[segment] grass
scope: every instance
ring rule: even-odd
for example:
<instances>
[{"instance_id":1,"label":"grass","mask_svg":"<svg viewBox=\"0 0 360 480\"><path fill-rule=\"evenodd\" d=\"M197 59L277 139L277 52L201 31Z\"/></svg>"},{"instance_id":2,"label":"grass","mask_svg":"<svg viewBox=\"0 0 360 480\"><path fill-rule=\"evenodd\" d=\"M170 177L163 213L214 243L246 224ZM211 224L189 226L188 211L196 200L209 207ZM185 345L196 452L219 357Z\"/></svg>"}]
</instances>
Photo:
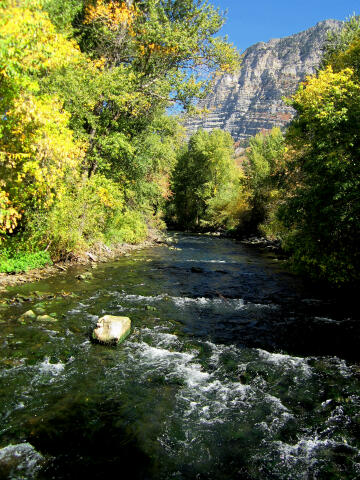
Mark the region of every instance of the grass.
<instances>
[{"instance_id":1,"label":"grass","mask_svg":"<svg viewBox=\"0 0 360 480\"><path fill-rule=\"evenodd\" d=\"M12 257L6 258L0 258L0 272L5 273L19 273L26 272L33 269L40 268L53 263L48 252L40 251L35 253L17 253Z\"/></svg>"}]
</instances>

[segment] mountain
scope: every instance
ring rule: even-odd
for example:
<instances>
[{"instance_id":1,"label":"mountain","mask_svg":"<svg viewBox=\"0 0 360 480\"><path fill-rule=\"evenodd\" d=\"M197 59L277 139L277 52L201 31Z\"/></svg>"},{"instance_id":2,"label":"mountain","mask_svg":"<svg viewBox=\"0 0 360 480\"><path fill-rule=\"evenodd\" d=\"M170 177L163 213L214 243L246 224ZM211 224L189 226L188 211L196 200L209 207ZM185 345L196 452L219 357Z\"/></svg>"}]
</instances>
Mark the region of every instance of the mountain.
<instances>
[{"instance_id":1,"label":"mountain","mask_svg":"<svg viewBox=\"0 0 360 480\"><path fill-rule=\"evenodd\" d=\"M211 112L202 118L189 118L184 122L189 135L199 128L210 130L214 128L220 128L230 132L236 141L242 141L262 130L268 130L275 126L284 127L292 118L294 113L293 109L285 104L281 97L287 97L294 93L300 81L304 80L306 75L314 73L320 62L323 48L329 31L341 28L342 22L335 20L325 20L302 32L280 39L273 39L266 43L260 42L248 48L244 53L240 72L235 75L224 74L215 84L213 93L200 103L200 107L206 107Z\"/></svg>"}]
</instances>

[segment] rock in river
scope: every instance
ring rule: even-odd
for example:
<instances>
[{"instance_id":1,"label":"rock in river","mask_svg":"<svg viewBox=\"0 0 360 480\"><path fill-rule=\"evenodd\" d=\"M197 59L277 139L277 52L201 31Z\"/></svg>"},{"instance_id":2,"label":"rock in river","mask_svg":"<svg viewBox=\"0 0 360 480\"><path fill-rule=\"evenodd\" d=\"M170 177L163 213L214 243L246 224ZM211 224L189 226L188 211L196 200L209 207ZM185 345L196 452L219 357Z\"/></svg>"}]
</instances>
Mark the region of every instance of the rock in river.
<instances>
[{"instance_id":1,"label":"rock in river","mask_svg":"<svg viewBox=\"0 0 360 480\"><path fill-rule=\"evenodd\" d=\"M98 341L102 343L120 343L129 335L131 327L131 322L130 318L126 317L118 316L106 315L99 319L97 324L97 328L93 332L93 338Z\"/></svg>"},{"instance_id":2,"label":"rock in river","mask_svg":"<svg viewBox=\"0 0 360 480\"><path fill-rule=\"evenodd\" d=\"M29 310L22 314L21 319L25 320L28 319L32 320L36 319L37 315L36 314L33 310Z\"/></svg>"},{"instance_id":3,"label":"rock in river","mask_svg":"<svg viewBox=\"0 0 360 480\"><path fill-rule=\"evenodd\" d=\"M28 443L20 443L22 444L8 445L7 447L0 449L0 478L7 479L31 479L36 477L36 474L44 461L42 455L37 452L33 446Z\"/></svg>"}]
</instances>

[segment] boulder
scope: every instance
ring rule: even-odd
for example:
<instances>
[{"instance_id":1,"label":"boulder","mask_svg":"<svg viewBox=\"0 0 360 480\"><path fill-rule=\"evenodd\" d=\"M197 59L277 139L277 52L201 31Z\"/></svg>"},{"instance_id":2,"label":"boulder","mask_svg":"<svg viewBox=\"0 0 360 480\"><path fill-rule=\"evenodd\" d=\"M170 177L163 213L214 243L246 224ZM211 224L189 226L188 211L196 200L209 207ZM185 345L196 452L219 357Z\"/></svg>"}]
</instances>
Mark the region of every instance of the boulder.
<instances>
[{"instance_id":1,"label":"boulder","mask_svg":"<svg viewBox=\"0 0 360 480\"><path fill-rule=\"evenodd\" d=\"M30 479L36 478L36 475L44 462L44 457L36 451L34 447L28 443L20 443L22 444L10 445L1 449L0 450L0 478L17 479L23 478Z\"/></svg>"},{"instance_id":2,"label":"boulder","mask_svg":"<svg viewBox=\"0 0 360 480\"><path fill-rule=\"evenodd\" d=\"M97 323L97 328L93 332L93 339L105 344L114 343L120 343L129 335L131 327L131 322L130 318L126 317L118 316L106 315L99 319Z\"/></svg>"}]
</instances>

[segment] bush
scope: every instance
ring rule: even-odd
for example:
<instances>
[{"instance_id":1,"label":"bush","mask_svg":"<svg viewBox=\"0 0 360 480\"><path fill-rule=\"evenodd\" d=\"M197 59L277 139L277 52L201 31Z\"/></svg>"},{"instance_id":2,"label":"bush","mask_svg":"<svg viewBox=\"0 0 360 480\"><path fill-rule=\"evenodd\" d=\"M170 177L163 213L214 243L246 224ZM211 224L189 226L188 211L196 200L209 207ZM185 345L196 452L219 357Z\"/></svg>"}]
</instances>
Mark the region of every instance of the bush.
<instances>
[{"instance_id":1,"label":"bush","mask_svg":"<svg viewBox=\"0 0 360 480\"><path fill-rule=\"evenodd\" d=\"M127 211L123 213L118 213L113 220L109 229L106 233L106 241L108 244L125 243L135 244L145 240L147 236L147 227L141 214L135 211Z\"/></svg>"},{"instance_id":2,"label":"bush","mask_svg":"<svg viewBox=\"0 0 360 480\"><path fill-rule=\"evenodd\" d=\"M201 222L201 225L207 228L218 230L224 228L225 230L232 231L236 230L248 216L250 208L248 200L250 195L243 186L234 182L225 188L219 190L216 195L207 202L207 207L205 217Z\"/></svg>"},{"instance_id":3,"label":"bush","mask_svg":"<svg viewBox=\"0 0 360 480\"><path fill-rule=\"evenodd\" d=\"M101 175L94 175L89 179L84 179L78 183L68 186L66 193L60 197L46 217L41 213L35 216L30 223L28 242L43 245L50 245L51 253L56 257L65 255L70 252L81 253L95 244L104 241L106 232L111 227L113 220L123 211L123 195L118 185Z\"/></svg>"}]
</instances>

